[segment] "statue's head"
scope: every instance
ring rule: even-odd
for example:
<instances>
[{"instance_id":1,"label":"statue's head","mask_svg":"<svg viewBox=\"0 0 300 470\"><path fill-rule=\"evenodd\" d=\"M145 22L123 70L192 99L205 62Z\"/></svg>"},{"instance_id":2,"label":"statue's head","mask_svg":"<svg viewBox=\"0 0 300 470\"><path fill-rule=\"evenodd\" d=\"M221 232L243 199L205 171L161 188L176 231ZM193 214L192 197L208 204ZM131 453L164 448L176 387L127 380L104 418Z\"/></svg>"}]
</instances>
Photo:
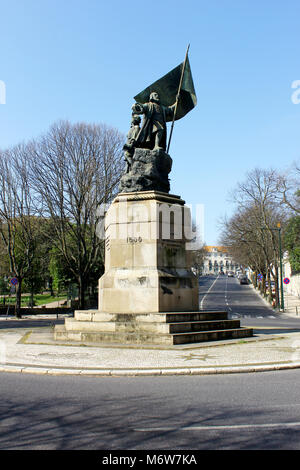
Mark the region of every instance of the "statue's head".
<instances>
[{"instance_id":1,"label":"statue's head","mask_svg":"<svg viewBox=\"0 0 300 470\"><path fill-rule=\"evenodd\" d=\"M158 102L159 104L160 98L159 100L159 96L157 92L151 92L149 100L152 102Z\"/></svg>"}]
</instances>

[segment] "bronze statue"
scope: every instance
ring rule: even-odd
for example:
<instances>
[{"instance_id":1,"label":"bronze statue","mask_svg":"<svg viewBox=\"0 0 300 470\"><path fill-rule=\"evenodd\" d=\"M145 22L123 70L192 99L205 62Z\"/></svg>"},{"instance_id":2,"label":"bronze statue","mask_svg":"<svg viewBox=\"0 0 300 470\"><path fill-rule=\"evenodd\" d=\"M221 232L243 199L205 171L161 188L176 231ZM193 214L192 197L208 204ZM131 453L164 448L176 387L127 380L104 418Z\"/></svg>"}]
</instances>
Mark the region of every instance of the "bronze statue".
<instances>
[{"instance_id":1,"label":"bronze statue","mask_svg":"<svg viewBox=\"0 0 300 470\"><path fill-rule=\"evenodd\" d=\"M132 116L130 129L127 135L127 140L123 148L124 152L124 158L126 162L126 168L125 172L127 173L131 170L132 164L132 160L134 152L134 148L136 144L136 140L140 131L140 124L141 120L140 116L137 115L133 113Z\"/></svg>"},{"instance_id":2,"label":"bronze statue","mask_svg":"<svg viewBox=\"0 0 300 470\"><path fill-rule=\"evenodd\" d=\"M138 147L152 149L161 149L166 150L166 139L167 133L166 122L172 121L174 115L175 105L169 106L165 106L161 105L158 93L153 91L150 95L148 103L137 103L133 104L132 109L133 113L144 115L142 126L139 133L136 138L135 146Z\"/></svg>"},{"instance_id":3,"label":"bronze statue","mask_svg":"<svg viewBox=\"0 0 300 470\"><path fill-rule=\"evenodd\" d=\"M126 169L120 181L119 188L120 192L157 191L169 193L170 189L169 173L172 167L172 159L169 154L169 148L175 121L183 117L196 106L197 101L188 58L188 48L185 59L186 60L157 81L146 88L134 97L136 102L132 106L132 124L127 136L127 140L123 148L126 165ZM172 122L167 145L167 122ZM141 127L139 125L141 120L138 115L143 115L143 121Z\"/></svg>"}]
</instances>

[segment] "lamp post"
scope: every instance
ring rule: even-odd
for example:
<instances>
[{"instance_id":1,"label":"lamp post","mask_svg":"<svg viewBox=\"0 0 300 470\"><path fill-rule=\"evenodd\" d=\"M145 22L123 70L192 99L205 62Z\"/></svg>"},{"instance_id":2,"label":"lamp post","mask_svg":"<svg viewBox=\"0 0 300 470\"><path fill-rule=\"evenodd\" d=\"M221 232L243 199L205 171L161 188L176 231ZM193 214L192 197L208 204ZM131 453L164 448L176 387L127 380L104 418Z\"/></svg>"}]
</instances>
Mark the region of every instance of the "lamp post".
<instances>
[{"instance_id":1,"label":"lamp post","mask_svg":"<svg viewBox=\"0 0 300 470\"><path fill-rule=\"evenodd\" d=\"M282 258L282 254L281 235L281 225L279 221L276 228L272 228L262 227L263 231L264 229L268 229L272 231L278 231L279 250L280 270L280 295L281 293L280 300L280 307L283 312L284 310L284 302L283 283L283 273Z\"/></svg>"},{"instance_id":2,"label":"lamp post","mask_svg":"<svg viewBox=\"0 0 300 470\"><path fill-rule=\"evenodd\" d=\"M283 283L283 272L282 259L282 255L281 236L281 225L282 224L278 223L277 226L279 242L279 248L280 266L280 273L281 291L281 308L284 312L284 302Z\"/></svg>"}]
</instances>

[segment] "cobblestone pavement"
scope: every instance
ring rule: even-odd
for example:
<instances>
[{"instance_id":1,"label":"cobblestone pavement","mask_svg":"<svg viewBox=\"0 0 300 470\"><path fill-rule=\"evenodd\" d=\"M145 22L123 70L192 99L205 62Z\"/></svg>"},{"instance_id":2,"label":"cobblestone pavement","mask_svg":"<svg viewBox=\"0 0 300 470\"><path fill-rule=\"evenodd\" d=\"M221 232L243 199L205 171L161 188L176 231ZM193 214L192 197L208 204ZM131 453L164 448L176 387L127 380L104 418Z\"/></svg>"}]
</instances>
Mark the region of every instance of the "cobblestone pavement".
<instances>
[{"instance_id":1,"label":"cobblestone pavement","mask_svg":"<svg viewBox=\"0 0 300 470\"><path fill-rule=\"evenodd\" d=\"M30 319L35 325L38 319L35 315L33 319L26 317L26 321L20 320L16 329L16 320L12 318L1 320L0 339L0 371L29 373L52 374L65 374L110 376L117 375L150 375L201 374L226 373L258 371L300 367L300 332L277 332L273 328L271 334L260 334L259 329L254 330L254 336L250 338L165 347L140 347L112 345L96 345L88 344L55 342L53 336L53 327L50 322L57 317L43 315L43 321L33 328Z\"/></svg>"}]
</instances>

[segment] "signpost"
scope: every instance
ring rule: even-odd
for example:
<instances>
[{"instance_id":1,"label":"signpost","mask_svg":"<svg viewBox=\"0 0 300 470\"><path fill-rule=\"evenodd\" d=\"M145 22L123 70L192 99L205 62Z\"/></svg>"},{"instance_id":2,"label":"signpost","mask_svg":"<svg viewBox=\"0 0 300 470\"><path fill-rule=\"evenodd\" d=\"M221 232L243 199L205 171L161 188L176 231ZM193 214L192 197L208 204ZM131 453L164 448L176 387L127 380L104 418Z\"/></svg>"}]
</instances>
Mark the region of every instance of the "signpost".
<instances>
[{"instance_id":1,"label":"signpost","mask_svg":"<svg viewBox=\"0 0 300 470\"><path fill-rule=\"evenodd\" d=\"M10 280L10 284L15 287L18 283L18 279L15 277L14 277Z\"/></svg>"},{"instance_id":2,"label":"signpost","mask_svg":"<svg viewBox=\"0 0 300 470\"><path fill-rule=\"evenodd\" d=\"M284 302L283 283L283 275L282 256L281 237L281 224L279 223L277 223L278 236L279 242L279 250L280 268L280 272L281 290L281 308L283 312L284 310Z\"/></svg>"}]
</instances>

